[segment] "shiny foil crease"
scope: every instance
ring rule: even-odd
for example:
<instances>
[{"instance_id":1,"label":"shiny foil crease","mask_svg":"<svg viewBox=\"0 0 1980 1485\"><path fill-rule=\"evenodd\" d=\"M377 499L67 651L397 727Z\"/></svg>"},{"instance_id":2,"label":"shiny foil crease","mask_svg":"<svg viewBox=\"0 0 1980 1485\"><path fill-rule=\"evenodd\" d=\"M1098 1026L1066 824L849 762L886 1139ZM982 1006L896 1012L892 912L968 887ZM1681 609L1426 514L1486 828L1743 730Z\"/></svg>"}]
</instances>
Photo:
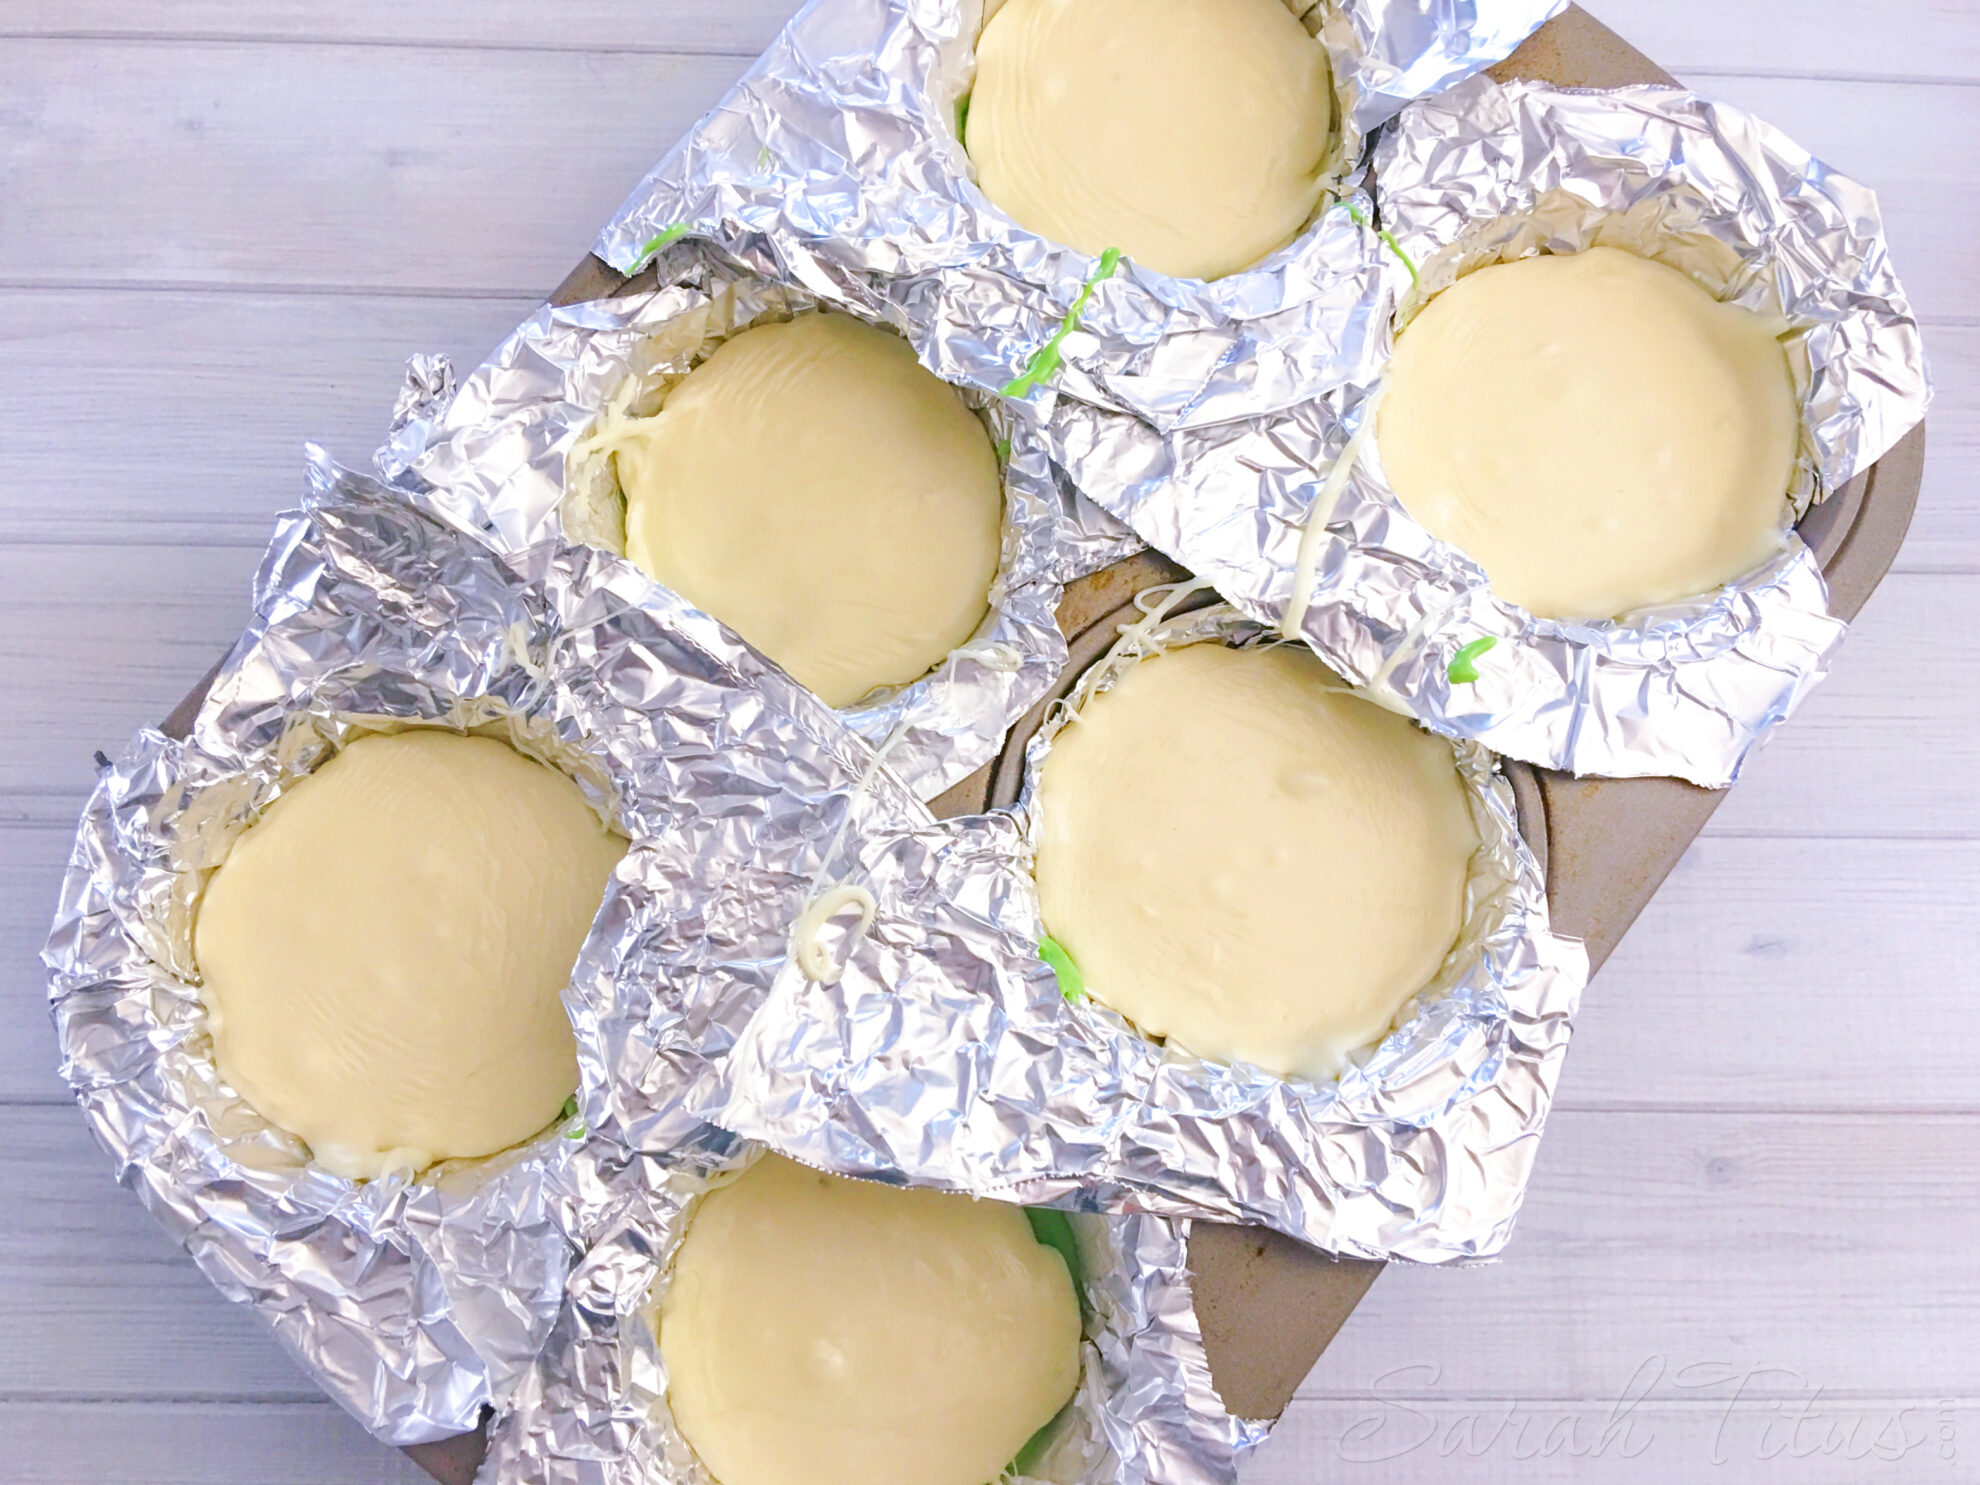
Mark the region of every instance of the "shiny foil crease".
<instances>
[{"instance_id":1,"label":"shiny foil crease","mask_svg":"<svg viewBox=\"0 0 1980 1485\"><path fill-rule=\"evenodd\" d=\"M377 456L382 473L409 490L415 503L506 553L560 539L623 552L623 501L604 457L572 457L607 405L649 416L687 372L733 334L818 307L815 297L778 282L735 271L703 244L682 244L658 287L617 298L539 309L454 391L451 370L437 357L414 358L395 414L393 435ZM972 639L929 675L841 712L848 725L875 744L899 731L888 762L918 793L932 798L990 760L1008 729L1053 683L1067 654L1054 614L1064 584L1139 547L1117 522L1076 494L1045 453L1041 438L1001 400L962 391L1005 447L1003 554L988 614Z\"/></svg>"},{"instance_id":2,"label":"shiny foil crease","mask_svg":"<svg viewBox=\"0 0 1980 1485\"><path fill-rule=\"evenodd\" d=\"M1029 233L983 197L956 133L957 106L974 82L974 44L988 8L979 0L817 0L799 14L738 84L658 165L605 228L594 250L621 273L641 268L656 237L681 226L755 269L859 313L905 326L924 364L947 379L996 393L1021 374L1095 274L1098 259ZM1170 427L1221 421L1294 405L1367 373L1381 351L1379 246L1368 227L1365 196L1330 203L1295 241L1252 268L1212 282L1174 279L1127 262L1092 294L1079 329L1063 342L1064 368L1027 402L1045 412L1061 393ZM1355 193L1366 136L1404 105L1497 63L1564 4L1562 0L1288 0L1331 53L1340 125L1332 170L1343 192Z\"/></svg>"},{"instance_id":3,"label":"shiny foil crease","mask_svg":"<svg viewBox=\"0 0 1980 1485\"><path fill-rule=\"evenodd\" d=\"M1337 1254L1436 1263L1489 1258L1509 1239L1588 970L1581 946L1550 932L1542 871L1519 835L1510 788L1481 746L1455 745L1482 843L1467 890L1466 926L1438 978L1398 1016L1399 1025L1332 1084L1289 1079L1164 1048L1097 1003L1068 1004L1039 955L1039 907L1031 869L1037 774L1059 721L1050 721L1027 749L1027 787L1016 811L946 820L862 843L843 878L868 888L879 908L864 936L839 935L845 971L834 985L809 981L788 961L711 1082L698 1083L689 1106L733 1131L823 1169L1078 1210L1137 1211L1262 1223ZM1222 605L1157 627L1155 643L1259 642L1267 635Z\"/></svg>"},{"instance_id":4,"label":"shiny foil crease","mask_svg":"<svg viewBox=\"0 0 1980 1485\"><path fill-rule=\"evenodd\" d=\"M715 1485L667 1413L665 1368L651 1319L699 1196L746 1166L758 1153L745 1145L710 1163L648 1167L643 1195L622 1205L571 1274L562 1311L542 1353L492 1430L489 1454L477 1478L489 1485ZM1150 1216L1073 1217L1083 1262L1088 1312L1079 1390L1032 1476L1059 1485L1231 1485L1240 1460L1266 1436L1269 1425L1230 1418L1212 1386L1189 1290L1185 1225Z\"/></svg>"},{"instance_id":5,"label":"shiny foil crease","mask_svg":"<svg viewBox=\"0 0 1980 1485\"><path fill-rule=\"evenodd\" d=\"M308 1164L304 1145L269 1125L220 1081L203 1027L190 945L193 914L205 876L269 799L357 731L416 723L489 728L572 775L591 801L635 840L697 831L747 858L751 808L789 786L778 824L787 831L830 830L845 810L823 781L856 780L872 753L819 702L707 616L651 586L626 562L583 548L541 547L509 560L407 505L401 492L337 469L315 454L303 511L283 518L255 585L253 623L219 670L187 741L146 729L102 772L82 817L45 955L65 1077L120 1175L223 1293L255 1308L306 1372L382 1439L403 1445L473 1429L484 1404L500 1403L551 1330L573 1251L565 1233L584 1234L626 1200L642 1169L598 1122L558 1130L489 1160L445 1163L415 1180L344 1181ZM868 796L909 811L920 807L897 783L880 781ZM723 760L702 811L694 794L713 753Z\"/></svg>"},{"instance_id":6,"label":"shiny foil crease","mask_svg":"<svg viewBox=\"0 0 1980 1485\"><path fill-rule=\"evenodd\" d=\"M1543 620L1496 598L1477 565L1413 521L1387 486L1372 439L1337 495L1325 487L1349 437L1371 413L1376 377L1281 414L1167 436L1096 408L1061 405L1052 422L1055 451L1084 491L1261 622L1280 623L1294 597L1302 531L1321 520L1301 634L1341 675L1439 731L1542 766L1593 776L1673 775L1710 788L1730 784L1753 749L1821 679L1846 627L1830 614L1820 566L1797 534L1776 558L1715 593L1598 623ZM1403 112L1374 151L1381 219L1422 273L1421 289L1392 261L1387 292L1403 319L1464 270L1509 257L1609 243L1669 261L1725 299L1786 318L1797 332L1787 348L1804 409L1804 440L1790 501L1800 512L1862 471L1922 417L1929 395L1917 325L1891 269L1874 198L1749 116L1666 86L1587 92L1477 78ZM1498 642L1476 661L1477 682L1456 684L1447 673L1460 648L1486 635Z\"/></svg>"}]
</instances>

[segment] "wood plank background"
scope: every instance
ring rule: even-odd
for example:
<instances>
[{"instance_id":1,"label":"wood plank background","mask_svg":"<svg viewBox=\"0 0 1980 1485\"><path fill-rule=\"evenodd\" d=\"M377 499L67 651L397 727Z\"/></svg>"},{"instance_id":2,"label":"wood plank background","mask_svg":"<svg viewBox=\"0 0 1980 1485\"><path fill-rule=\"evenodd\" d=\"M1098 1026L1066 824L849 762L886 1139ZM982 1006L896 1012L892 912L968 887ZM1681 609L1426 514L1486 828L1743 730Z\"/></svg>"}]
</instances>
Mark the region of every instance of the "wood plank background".
<instances>
[{"instance_id":1,"label":"wood plank background","mask_svg":"<svg viewBox=\"0 0 1980 1485\"><path fill-rule=\"evenodd\" d=\"M620 197L776 31L792 0L425 0L174 0L0 0L0 694L10 698L0 769L0 1324L0 1479L29 1482L414 1482L422 1477L319 1398L248 1315L220 1301L107 1173L57 1082L36 957L94 750L162 713L235 633L270 517L296 493L305 436L361 462L375 442L407 352L439 349L471 365L563 275ZM1971 0L1593 0L1597 14L1689 83L1757 111L1882 195L1897 263L1925 320L1938 385L1925 490L1911 538L1824 687L1749 774L1592 988L1520 1234L1503 1264L1482 1271L1385 1274L1250 1470L1252 1485L1356 1481L1956 1481L1980 1478L1980 1085L1972 1074L1980 917L1980 386L1980 16Z\"/></svg>"}]
</instances>

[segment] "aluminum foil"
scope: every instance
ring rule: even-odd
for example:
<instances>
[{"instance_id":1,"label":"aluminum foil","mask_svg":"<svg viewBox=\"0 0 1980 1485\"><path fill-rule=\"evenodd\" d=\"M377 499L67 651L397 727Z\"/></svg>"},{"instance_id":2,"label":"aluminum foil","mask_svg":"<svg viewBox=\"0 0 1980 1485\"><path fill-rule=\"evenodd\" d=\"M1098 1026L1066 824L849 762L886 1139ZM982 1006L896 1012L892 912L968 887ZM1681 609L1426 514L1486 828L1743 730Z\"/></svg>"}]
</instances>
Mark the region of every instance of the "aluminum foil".
<instances>
[{"instance_id":1,"label":"aluminum foil","mask_svg":"<svg viewBox=\"0 0 1980 1485\"><path fill-rule=\"evenodd\" d=\"M1504 1246L1520 1203L1588 967L1580 946L1549 931L1542 872L1519 836L1509 787L1477 744L1456 748L1482 844L1468 885L1465 930L1437 978L1399 1015L1397 1028L1331 1084L1294 1080L1161 1047L1095 1002L1069 1005L1039 957L1039 907L1030 867L1037 770L1057 723L1030 744L1026 791L1016 811L946 820L860 842L841 878L865 887L878 904L867 932L840 931L831 947L844 969L833 984L809 979L788 959L721 1063L687 1089L684 1109L819 1168L1070 1209L1219 1217L1268 1225L1337 1254L1434 1262L1483 1259ZM1260 627L1224 606L1156 626L1146 644L1264 641ZM585 982L621 1020L650 993L664 1004L696 994L692 981L639 975L636 983Z\"/></svg>"},{"instance_id":2,"label":"aluminum foil","mask_svg":"<svg viewBox=\"0 0 1980 1485\"><path fill-rule=\"evenodd\" d=\"M763 274L793 282L845 308L904 325L925 365L949 380L996 392L1022 374L1096 275L1097 259L1029 233L983 197L956 133L957 106L973 84L975 42L988 8L981 0L819 0L800 13L732 91L649 175L604 230L594 250L622 273L642 267L655 240L678 228L716 243ZM1211 282L1173 279L1127 262L1091 294L1053 385L1029 393L1030 405L1046 411L1059 392L1173 428L1287 408L1367 371L1380 352L1379 245L1367 226L1367 199L1354 194L1365 136L1410 100L1431 94L1502 59L1564 3L1557 0L1287 0L1330 53L1338 95L1337 201L1329 203L1296 241L1251 269Z\"/></svg>"},{"instance_id":3,"label":"aluminum foil","mask_svg":"<svg viewBox=\"0 0 1980 1485\"><path fill-rule=\"evenodd\" d=\"M128 1184L228 1297L254 1306L305 1370L380 1437L402 1445L472 1429L484 1404L503 1400L556 1319L575 1234L587 1233L627 1199L642 1170L601 1122L578 1123L486 1161L449 1162L420 1176L353 1183L312 1166L302 1143L269 1125L219 1079L203 1024L190 933L203 878L262 807L356 732L416 724L488 728L574 776L593 804L635 839L724 839L732 861L753 860L749 831L778 799L771 833L830 833L873 754L826 707L703 614L651 587L628 563L581 548L541 547L510 561L409 507L400 494L314 457L304 511L283 518L255 586L253 622L216 677L188 740L146 729L102 773L83 815L45 955L66 1079ZM877 778L861 796L869 805L926 817L896 781ZM720 897L723 878L709 875L696 894Z\"/></svg>"},{"instance_id":4,"label":"aluminum foil","mask_svg":"<svg viewBox=\"0 0 1980 1485\"><path fill-rule=\"evenodd\" d=\"M1372 439L1355 462L1342 453L1371 416L1377 376L1282 414L1169 435L1096 408L1061 404L1052 417L1055 450L1087 493L1260 621L1277 624L1307 595L1297 631L1344 677L1439 731L1545 767L1598 776L1674 775L1711 788L1731 783L1756 745L1819 681L1842 634L1813 553L1792 533L1777 557L1714 594L1597 623L1543 620L1496 598L1477 565L1413 521L1389 489ZM1479 78L1404 111L1374 151L1382 219L1422 275L1420 287L1392 260L1387 291L1401 321L1464 270L1503 259L1606 243L1661 258L1728 300L1785 319L1795 332L1787 344L1804 411L1804 446L1783 521L1865 469L1923 415L1929 395L1917 325L1891 269L1874 198L1749 116L1665 86L1585 92ZM1448 670L1464 645L1491 637L1476 683L1454 683ZM1301 538L1314 522L1309 582L1301 581Z\"/></svg>"},{"instance_id":5,"label":"aluminum foil","mask_svg":"<svg viewBox=\"0 0 1980 1485\"><path fill-rule=\"evenodd\" d=\"M759 1152L744 1147L711 1166L655 1169L646 1198L623 1209L573 1270L562 1312L541 1358L517 1390L510 1410L497 1421L479 1480L498 1485L713 1485L665 1408L666 1374L651 1318L699 1195L747 1165ZM1189 1291L1185 1225L1143 1215L1111 1218L1075 1217L1088 1309L1081 1378L1073 1404L1030 1477L1058 1485L1229 1485L1242 1458L1263 1439L1269 1426L1227 1416L1211 1382Z\"/></svg>"},{"instance_id":6,"label":"aluminum foil","mask_svg":"<svg viewBox=\"0 0 1980 1485\"><path fill-rule=\"evenodd\" d=\"M539 310L454 392L451 370L439 357L414 358L379 463L383 473L408 489L416 504L508 553L553 540L571 540L619 553L624 547L623 501L606 457L585 454L584 435L605 412L649 416L689 370L735 333L818 307L813 295L730 267L703 244L683 244L657 288L619 298ZM1064 584L1139 548L1120 524L1077 495L1049 459L1033 426L997 399L964 392L1001 445L1006 493L1003 554L989 613L971 640L928 676L842 711L847 724L874 744L893 736L889 765L925 798L935 796L990 760L1010 726L1051 686L1067 655L1054 615Z\"/></svg>"},{"instance_id":7,"label":"aluminum foil","mask_svg":"<svg viewBox=\"0 0 1980 1485\"><path fill-rule=\"evenodd\" d=\"M1673 87L1643 86L1593 92L1483 78L1411 110L1384 139L1377 156L1383 221L1424 268L1422 289L1404 298L1403 318L1459 274L1482 263L1605 242L1655 256L1686 272L1722 299L1785 318L1795 333L1789 343L1804 413L1804 455L1814 479L1797 492L1798 503L1835 489L1868 467L1922 419L1931 396L1919 328L1890 260L1874 192L1841 175L1753 115Z\"/></svg>"}]
</instances>

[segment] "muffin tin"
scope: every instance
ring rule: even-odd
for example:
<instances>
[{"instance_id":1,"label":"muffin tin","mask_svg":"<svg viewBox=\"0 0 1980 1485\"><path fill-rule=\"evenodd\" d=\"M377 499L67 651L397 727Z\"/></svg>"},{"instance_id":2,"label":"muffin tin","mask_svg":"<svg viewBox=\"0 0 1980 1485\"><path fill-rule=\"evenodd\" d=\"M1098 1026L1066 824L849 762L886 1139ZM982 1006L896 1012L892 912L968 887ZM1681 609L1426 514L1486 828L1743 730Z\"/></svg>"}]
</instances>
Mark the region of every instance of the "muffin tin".
<instances>
[{"instance_id":1,"label":"muffin tin","mask_svg":"<svg viewBox=\"0 0 1980 1485\"><path fill-rule=\"evenodd\" d=\"M1547 871L1547 895L1556 929L1584 940L1592 969L1605 959L1724 796L1671 779L1591 780L1508 762L1522 833ZM1216 1385L1230 1411L1244 1417L1274 1419L1379 1273L1382 1264L1326 1256L1267 1230L1198 1222L1190 1240L1195 1302ZM1871 468L1803 516L1798 528L1821 564L1836 616L1853 618L1890 566L1910 520L1922 471L1924 436L1916 427ZM1070 690L1081 671L1109 647L1120 623L1136 616L1130 599L1144 587L1188 576L1176 565L1151 553L1134 556L1068 586L1056 614L1072 658L1055 691L1026 714L994 760L932 801L937 815L973 813L1014 802L1021 786L1024 746L1050 702ZM1580 9L1571 7L1537 32L1491 75L1580 87L1607 87L1672 79ZM652 271L627 280L590 256L558 287L550 302L565 305L637 291L653 284ZM478 1432L406 1450L431 1476L450 1483L470 1481L486 1444ZM168 735L184 736L212 678L211 672L162 724Z\"/></svg>"}]
</instances>

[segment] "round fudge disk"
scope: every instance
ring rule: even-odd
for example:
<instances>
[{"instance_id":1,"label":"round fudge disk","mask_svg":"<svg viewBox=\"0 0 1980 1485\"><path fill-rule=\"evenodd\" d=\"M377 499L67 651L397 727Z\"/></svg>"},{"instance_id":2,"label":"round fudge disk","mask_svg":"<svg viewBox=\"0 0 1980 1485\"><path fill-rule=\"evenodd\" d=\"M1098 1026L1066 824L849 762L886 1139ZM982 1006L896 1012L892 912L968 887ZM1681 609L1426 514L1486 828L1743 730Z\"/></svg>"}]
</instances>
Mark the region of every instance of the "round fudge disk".
<instances>
[{"instance_id":1,"label":"round fudge disk","mask_svg":"<svg viewBox=\"0 0 1980 1485\"><path fill-rule=\"evenodd\" d=\"M205 888L195 922L194 947L220 1073L264 1118L308 1141L317 1164L353 1179L506 1149L548 1126L576 1085L575 1042L560 997L625 841L607 831L570 779L493 739L418 730L361 738L282 794L242 835Z\"/></svg>"},{"instance_id":2,"label":"round fudge disk","mask_svg":"<svg viewBox=\"0 0 1980 1485\"><path fill-rule=\"evenodd\" d=\"M1197 1055L1317 1080L1337 1075L1348 1053L1381 1037L1404 1002L1433 978L1461 929L1469 864L1479 842L1451 745L1373 704L1344 693L1315 656L1290 646L1241 651L1206 641L1144 659L1088 702L1047 753L1039 786L1035 869L1045 929L1070 952L1092 994L1140 1026Z\"/></svg>"},{"instance_id":3,"label":"round fudge disk","mask_svg":"<svg viewBox=\"0 0 1980 1485\"><path fill-rule=\"evenodd\" d=\"M1600 619L1709 592L1769 559L1783 544L1800 423L1792 376L1773 323L1739 306L1721 304L1675 269L1614 248L1594 247L1576 254L1534 257L1476 270L1430 301L1399 338L1376 420L1380 460L1400 501L1423 526L1479 563L1499 596L1542 617Z\"/></svg>"},{"instance_id":4,"label":"round fudge disk","mask_svg":"<svg viewBox=\"0 0 1980 1485\"><path fill-rule=\"evenodd\" d=\"M1002 1203L834 1177L766 1156L734 1182L711 1192L694 1211L657 1316L671 1414L682 1433L721 1485L987 1485L1072 1396L1080 1370L1081 1310L1063 1257L1036 1241L1022 1209Z\"/></svg>"},{"instance_id":5,"label":"round fudge disk","mask_svg":"<svg viewBox=\"0 0 1980 1485\"><path fill-rule=\"evenodd\" d=\"M1009 0L981 32L965 130L966 147L986 197L1032 232L1092 254L1116 247L1137 263L1173 276L1212 279L1249 267L1294 239L1319 205L1331 146L1334 102L1327 53L1279 0Z\"/></svg>"},{"instance_id":6,"label":"round fudge disk","mask_svg":"<svg viewBox=\"0 0 1980 1485\"><path fill-rule=\"evenodd\" d=\"M850 705L877 687L911 683L969 639L988 610L988 590L999 565L1003 500L1000 470L989 434L951 388L921 367L903 338L845 315L815 313L746 331L722 345L674 389L657 415L626 431L615 457L626 499L627 554L637 565L728 625L835 708Z\"/></svg>"}]
</instances>

